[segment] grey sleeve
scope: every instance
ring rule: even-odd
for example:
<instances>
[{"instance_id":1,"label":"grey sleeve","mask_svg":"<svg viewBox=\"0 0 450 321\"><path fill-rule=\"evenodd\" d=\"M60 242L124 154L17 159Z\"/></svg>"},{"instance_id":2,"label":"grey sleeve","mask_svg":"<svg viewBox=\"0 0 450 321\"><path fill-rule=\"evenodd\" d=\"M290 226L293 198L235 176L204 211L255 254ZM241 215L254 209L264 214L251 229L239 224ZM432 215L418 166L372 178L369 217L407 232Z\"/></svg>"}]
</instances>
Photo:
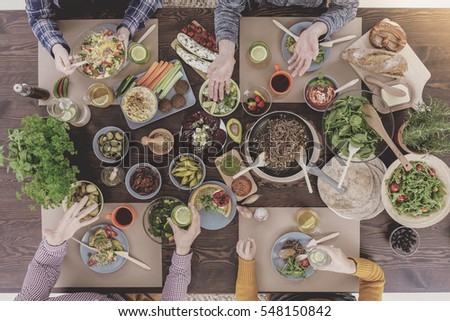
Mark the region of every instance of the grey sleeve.
<instances>
[{"instance_id":1,"label":"grey sleeve","mask_svg":"<svg viewBox=\"0 0 450 321\"><path fill-rule=\"evenodd\" d=\"M340 29L356 17L359 0L332 0L330 4L329 9L317 19L314 21L320 21L326 24L328 29L326 36L328 36Z\"/></svg>"},{"instance_id":2,"label":"grey sleeve","mask_svg":"<svg viewBox=\"0 0 450 321\"><path fill-rule=\"evenodd\" d=\"M241 13L245 8L246 0L218 0L217 5L215 11L215 24L216 42L220 43L218 42L225 39L233 41L238 47L239 23Z\"/></svg>"}]
</instances>

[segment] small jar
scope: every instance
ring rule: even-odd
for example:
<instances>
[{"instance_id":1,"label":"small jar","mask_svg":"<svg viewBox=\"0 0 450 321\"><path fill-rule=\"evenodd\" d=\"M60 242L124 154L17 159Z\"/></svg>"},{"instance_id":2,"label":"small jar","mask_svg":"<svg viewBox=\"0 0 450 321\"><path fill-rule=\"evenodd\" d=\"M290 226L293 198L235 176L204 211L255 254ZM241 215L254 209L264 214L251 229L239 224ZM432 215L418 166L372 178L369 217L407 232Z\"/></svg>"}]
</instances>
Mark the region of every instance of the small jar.
<instances>
[{"instance_id":1,"label":"small jar","mask_svg":"<svg viewBox=\"0 0 450 321\"><path fill-rule=\"evenodd\" d=\"M125 173L122 167L107 167L102 170L101 177L102 182L107 186L113 187L121 183L124 183Z\"/></svg>"}]
</instances>

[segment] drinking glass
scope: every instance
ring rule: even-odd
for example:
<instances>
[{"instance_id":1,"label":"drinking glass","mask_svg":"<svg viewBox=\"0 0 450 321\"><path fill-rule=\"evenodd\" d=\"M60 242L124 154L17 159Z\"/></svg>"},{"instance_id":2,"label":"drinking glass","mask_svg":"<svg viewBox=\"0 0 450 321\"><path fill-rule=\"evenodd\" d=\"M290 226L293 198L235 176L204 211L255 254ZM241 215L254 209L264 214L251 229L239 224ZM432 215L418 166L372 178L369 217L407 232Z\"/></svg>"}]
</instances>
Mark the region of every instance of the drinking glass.
<instances>
[{"instance_id":1,"label":"drinking glass","mask_svg":"<svg viewBox=\"0 0 450 321\"><path fill-rule=\"evenodd\" d=\"M91 113L89 107L84 104L79 104L75 102L68 98L59 98L50 100L47 106L47 111L49 115L63 122L67 122L74 126L79 127L86 125L89 121L91 117Z\"/></svg>"},{"instance_id":2,"label":"drinking glass","mask_svg":"<svg viewBox=\"0 0 450 321\"><path fill-rule=\"evenodd\" d=\"M103 108L109 107L112 103L114 99L114 94L111 88L101 83L93 83L88 89L87 95L84 99L90 104L96 107Z\"/></svg>"},{"instance_id":3,"label":"drinking glass","mask_svg":"<svg viewBox=\"0 0 450 321\"><path fill-rule=\"evenodd\" d=\"M303 208L305 209L299 209L297 212L296 220L298 229L302 232L306 234L311 234L315 232L318 232L318 228L320 221L320 219L318 215L312 210L308 208Z\"/></svg>"}]
</instances>

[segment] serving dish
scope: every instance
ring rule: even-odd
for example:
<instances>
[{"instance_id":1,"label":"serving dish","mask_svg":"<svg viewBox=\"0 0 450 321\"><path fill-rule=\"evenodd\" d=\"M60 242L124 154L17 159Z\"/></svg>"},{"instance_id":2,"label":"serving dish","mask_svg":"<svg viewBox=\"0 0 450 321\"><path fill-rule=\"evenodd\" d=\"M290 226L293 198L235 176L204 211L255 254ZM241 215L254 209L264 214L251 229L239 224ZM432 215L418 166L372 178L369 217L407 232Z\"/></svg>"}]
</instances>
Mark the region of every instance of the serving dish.
<instances>
[{"instance_id":1,"label":"serving dish","mask_svg":"<svg viewBox=\"0 0 450 321\"><path fill-rule=\"evenodd\" d=\"M89 181L83 180L79 180L72 186L71 193L63 200L62 205L64 211L67 211L75 202L79 202L84 196L88 195L90 198L86 204L83 209L87 208L95 203L99 205L92 213L81 220L87 220L100 214L103 208L104 204L104 200L103 195L101 191L98 186ZM87 186L90 186L90 190L87 190Z\"/></svg>"},{"instance_id":2,"label":"serving dish","mask_svg":"<svg viewBox=\"0 0 450 321\"><path fill-rule=\"evenodd\" d=\"M128 171L125 178L125 182L127 191L134 197L141 200L145 200L153 198L158 193L161 188L162 184L162 178L160 173L158 169L152 165L147 163L138 163L131 167ZM151 169L154 178L158 180L157 185L151 193L144 195L142 195L133 190L131 182L132 178L136 171L141 168L147 168Z\"/></svg>"},{"instance_id":3,"label":"serving dish","mask_svg":"<svg viewBox=\"0 0 450 321\"><path fill-rule=\"evenodd\" d=\"M319 112L324 112L336 95L334 92L339 86L336 80L330 76L320 73L309 80L305 86L303 93L304 99L307 105L312 109Z\"/></svg>"},{"instance_id":4,"label":"serving dish","mask_svg":"<svg viewBox=\"0 0 450 321\"><path fill-rule=\"evenodd\" d=\"M280 252L283 248L287 241L291 240L298 241L304 247L306 247L307 243L313 239L309 235L299 232L290 232L280 236L275 242L272 248L271 253L271 259L272 265L277 274L286 279L295 281L300 280L304 280L310 277L314 273L314 269L308 264L308 266L304 268L304 275L302 276L283 275L281 271L286 264L286 260L280 257Z\"/></svg>"},{"instance_id":5,"label":"serving dish","mask_svg":"<svg viewBox=\"0 0 450 321\"><path fill-rule=\"evenodd\" d=\"M228 94L224 91L224 99L217 102L215 102L208 97L208 93L209 79L207 79L202 85L199 91L199 100L200 104L205 111L209 114L215 117L223 117L227 116L231 114L236 110L239 105L240 101L240 90L238 86L234 80L230 79L230 93Z\"/></svg>"},{"instance_id":6,"label":"serving dish","mask_svg":"<svg viewBox=\"0 0 450 321\"><path fill-rule=\"evenodd\" d=\"M117 255L116 254L115 259L112 263L103 265L96 264L91 266L87 265L91 254L96 254L94 252L84 246L80 246L80 254L83 261L86 265L88 267L95 272L103 274L112 273L118 270L125 264L126 260L125 258ZM104 228L107 226L113 230L118 235L114 237L122 246L124 251L129 252L129 244L127 239L124 233L120 230L114 226L105 224L100 224L102 225L97 225L89 229L82 237L81 242L88 244L89 240L89 236L94 234L99 228Z\"/></svg>"},{"instance_id":7,"label":"serving dish","mask_svg":"<svg viewBox=\"0 0 450 321\"><path fill-rule=\"evenodd\" d=\"M235 218L237 202L235 195L228 186L220 182L212 181L207 181L191 193L189 200L189 203L193 204L199 212L201 219L201 227L208 230L219 230L226 226ZM219 204L221 201L223 205L223 196L228 197L228 202L225 206L218 207L215 202L212 200L217 198L213 195L218 192L224 194L217 197ZM204 205L203 198L206 194L209 208Z\"/></svg>"},{"instance_id":8,"label":"serving dish","mask_svg":"<svg viewBox=\"0 0 450 321\"><path fill-rule=\"evenodd\" d=\"M117 127L113 126L108 126L99 130L94 137L93 142L93 149L94 153L99 160L106 163L116 163L122 161L128 153L129 145L129 141L127 136L124 131ZM99 149L106 147L105 144L110 144L110 148L117 148L121 147L120 153L122 156L114 158L106 157L104 153ZM115 134L120 132L120 135ZM115 145L113 147L111 143Z\"/></svg>"},{"instance_id":9,"label":"serving dish","mask_svg":"<svg viewBox=\"0 0 450 321\"><path fill-rule=\"evenodd\" d=\"M169 177L172 183L178 188L182 190L192 190L196 188L202 184L206 176L206 167L204 163L201 158L194 154L184 153L179 155L173 159L169 166ZM182 181L186 181L184 185Z\"/></svg>"},{"instance_id":10,"label":"serving dish","mask_svg":"<svg viewBox=\"0 0 450 321\"><path fill-rule=\"evenodd\" d=\"M321 68L325 64L329 57L331 51L331 47L323 47L319 46L320 54L324 55L323 56L323 60L319 63L312 62L310 67L308 68L307 72L311 72ZM286 62L291 58L293 54L286 48L286 44L289 38L293 38L288 35L284 33L281 43L281 51L282 55ZM312 24L312 22L300 22L290 26L289 30L296 35L299 35L301 31L309 28ZM324 38L324 41L330 41L331 39L329 36ZM294 44L295 46L295 41Z\"/></svg>"},{"instance_id":11,"label":"serving dish","mask_svg":"<svg viewBox=\"0 0 450 321\"><path fill-rule=\"evenodd\" d=\"M128 125L132 129L136 129L140 128L181 111L186 109L196 104L196 99L183 66L181 64L181 71L183 75L181 79L185 81L189 84L189 88L188 92L184 95L186 102L185 106L179 109L175 108L171 108L168 112L162 112L157 108L155 115L150 119L142 123L138 123L133 121L129 119L124 115ZM177 94L174 88L172 88L169 92L165 98L170 99ZM122 105L123 95L116 97L120 105ZM119 87L121 82L119 82L114 85L115 92ZM137 75L138 79L146 73L144 72ZM172 63L179 62L179 60L175 59L170 61Z\"/></svg>"},{"instance_id":12,"label":"serving dish","mask_svg":"<svg viewBox=\"0 0 450 321\"><path fill-rule=\"evenodd\" d=\"M399 160L394 161L388 168L384 176L381 186L381 195L383 204L388 214L398 223L411 228L423 228L431 226L443 220L450 213L450 196L449 192L450 182L450 170L446 164L440 159L431 155L425 155L407 154L405 156L408 161L413 162L423 162L435 170L434 174L443 183L445 190L445 195L443 199L442 207L437 211L424 213L428 216L423 215L419 216L402 215L393 205L390 200L388 189L390 180L395 170L401 166L401 164Z\"/></svg>"}]
</instances>

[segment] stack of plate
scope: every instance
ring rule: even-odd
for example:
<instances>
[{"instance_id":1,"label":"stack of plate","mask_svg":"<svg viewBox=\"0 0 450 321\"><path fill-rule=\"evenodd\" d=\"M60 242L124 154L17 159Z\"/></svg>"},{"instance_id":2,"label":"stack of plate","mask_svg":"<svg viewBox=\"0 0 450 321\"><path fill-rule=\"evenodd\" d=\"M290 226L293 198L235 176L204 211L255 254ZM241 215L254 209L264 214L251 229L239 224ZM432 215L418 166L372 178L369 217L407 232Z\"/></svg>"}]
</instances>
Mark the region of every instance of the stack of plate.
<instances>
[{"instance_id":1,"label":"stack of plate","mask_svg":"<svg viewBox=\"0 0 450 321\"><path fill-rule=\"evenodd\" d=\"M343 185L347 190L346 194L341 194L324 181L319 178L318 183L318 189L321 198L326 205L337 214L343 218L359 220L364 220L374 218L385 209L381 200L381 186L386 168L383 162L379 158L375 158L367 162L351 162ZM322 168L323 172L338 182L345 167L344 161L334 157Z\"/></svg>"}]
</instances>

